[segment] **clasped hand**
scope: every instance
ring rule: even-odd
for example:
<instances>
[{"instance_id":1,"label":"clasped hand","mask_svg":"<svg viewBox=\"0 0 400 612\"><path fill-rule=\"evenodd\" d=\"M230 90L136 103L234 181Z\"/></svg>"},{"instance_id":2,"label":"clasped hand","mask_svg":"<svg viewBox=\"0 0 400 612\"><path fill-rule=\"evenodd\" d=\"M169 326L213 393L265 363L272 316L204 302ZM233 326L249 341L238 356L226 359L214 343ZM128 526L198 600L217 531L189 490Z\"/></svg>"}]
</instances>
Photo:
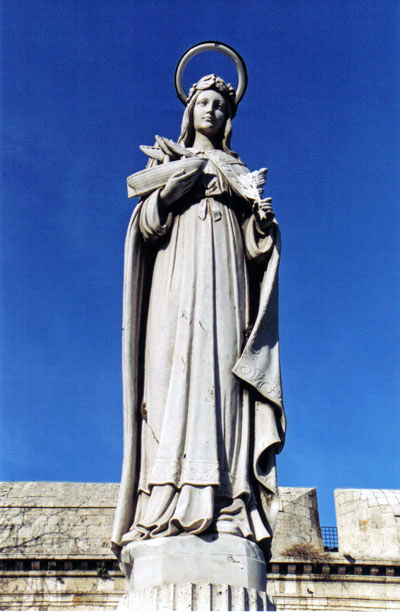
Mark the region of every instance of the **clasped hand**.
<instances>
[{"instance_id":1,"label":"clasped hand","mask_svg":"<svg viewBox=\"0 0 400 612\"><path fill-rule=\"evenodd\" d=\"M184 170L179 171L170 177L159 195L160 201L167 209L175 202L184 196L191 189L198 177L200 172L197 168L188 172Z\"/></svg>"},{"instance_id":2,"label":"clasped hand","mask_svg":"<svg viewBox=\"0 0 400 612\"><path fill-rule=\"evenodd\" d=\"M175 202L188 193L196 181L200 173L199 169L194 169L188 172L181 170L170 177L159 195L160 203L166 210ZM260 202L256 202L253 206L253 213L261 231L266 232L271 225L275 216L271 204L273 198L265 198Z\"/></svg>"},{"instance_id":3,"label":"clasped hand","mask_svg":"<svg viewBox=\"0 0 400 612\"><path fill-rule=\"evenodd\" d=\"M264 198L260 203L256 202L253 206L253 213L255 217L257 223L260 229L264 232L268 230L272 223L275 216L274 212L271 205L272 198Z\"/></svg>"}]
</instances>

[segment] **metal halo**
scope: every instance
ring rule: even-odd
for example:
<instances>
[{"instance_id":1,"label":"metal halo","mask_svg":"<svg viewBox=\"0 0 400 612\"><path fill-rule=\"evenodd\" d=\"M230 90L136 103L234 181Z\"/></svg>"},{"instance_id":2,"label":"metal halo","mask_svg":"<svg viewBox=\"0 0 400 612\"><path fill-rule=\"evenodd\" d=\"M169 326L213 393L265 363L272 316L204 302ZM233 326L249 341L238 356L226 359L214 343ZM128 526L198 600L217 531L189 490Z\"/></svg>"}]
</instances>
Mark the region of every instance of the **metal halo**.
<instances>
[{"instance_id":1,"label":"metal halo","mask_svg":"<svg viewBox=\"0 0 400 612\"><path fill-rule=\"evenodd\" d=\"M189 48L181 57L176 67L174 81L177 94L182 103L186 105L188 96L182 84L182 79L184 70L188 62L196 55L202 52L211 50L219 52L229 57L234 63L236 67L238 75L238 84L236 90L235 102L237 106L245 94L248 80L246 65L243 59L233 48L226 44L216 41L204 41Z\"/></svg>"}]
</instances>

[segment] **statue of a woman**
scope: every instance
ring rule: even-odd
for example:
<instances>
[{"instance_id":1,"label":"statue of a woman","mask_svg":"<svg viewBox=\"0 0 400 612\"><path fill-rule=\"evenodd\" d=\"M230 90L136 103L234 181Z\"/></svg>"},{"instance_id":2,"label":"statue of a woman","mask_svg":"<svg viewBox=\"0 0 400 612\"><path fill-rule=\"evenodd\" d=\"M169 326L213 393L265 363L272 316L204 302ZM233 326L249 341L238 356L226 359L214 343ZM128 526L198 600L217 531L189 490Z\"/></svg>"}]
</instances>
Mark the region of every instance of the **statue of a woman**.
<instances>
[{"instance_id":1,"label":"statue of a woman","mask_svg":"<svg viewBox=\"0 0 400 612\"><path fill-rule=\"evenodd\" d=\"M285 424L280 383L277 306L279 251L279 231L269 200L260 200L262 173L250 173L238 156L230 150L231 121L236 111L235 90L216 75L206 76L193 86L189 94L178 144L157 137L158 146L144 148L152 158L147 167L169 170L174 161L202 160L196 167L174 171L163 186L146 193L134 211L127 234L125 256L123 348L124 412L124 466L113 537L116 553L125 544L135 540L185 534L227 533L266 544L272 533L277 507L275 455L283 445Z\"/></svg>"}]
</instances>

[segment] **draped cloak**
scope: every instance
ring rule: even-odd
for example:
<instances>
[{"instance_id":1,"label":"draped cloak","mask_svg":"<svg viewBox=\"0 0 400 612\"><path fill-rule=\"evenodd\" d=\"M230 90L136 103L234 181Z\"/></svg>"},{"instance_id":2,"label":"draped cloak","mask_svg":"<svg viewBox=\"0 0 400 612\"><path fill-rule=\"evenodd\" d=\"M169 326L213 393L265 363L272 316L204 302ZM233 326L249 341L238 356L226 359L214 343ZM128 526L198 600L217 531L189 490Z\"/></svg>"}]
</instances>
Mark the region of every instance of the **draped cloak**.
<instances>
[{"instance_id":1,"label":"draped cloak","mask_svg":"<svg viewBox=\"0 0 400 612\"><path fill-rule=\"evenodd\" d=\"M250 293L258 295L258 308L251 326L251 332L232 371L250 392L253 407L251 453L249 464L258 505L267 530L272 535L279 503L276 479L275 456L282 449L286 424L282 399L279 354L278 319L278 273L280 253L280 234L278 225L274 220L268 236L270 242L269 255L260 286L250 287ZM135 515L140 465L140 404L142 397L141 383L143 375L144 340L149 297L149 282L152 273L153 259L143 237L140 227L140 218L143 202L139 202L131 217L125 244L122 352L123 376L124 432L124 455L121 482L112 537L113 551L119 556L123 537L131 528ZM240 187L234 176L235 166L239 162L230 163L231 156L223 154L212 161L225 177L232 191L238 194Z\"/></svg>"}]
</instances>

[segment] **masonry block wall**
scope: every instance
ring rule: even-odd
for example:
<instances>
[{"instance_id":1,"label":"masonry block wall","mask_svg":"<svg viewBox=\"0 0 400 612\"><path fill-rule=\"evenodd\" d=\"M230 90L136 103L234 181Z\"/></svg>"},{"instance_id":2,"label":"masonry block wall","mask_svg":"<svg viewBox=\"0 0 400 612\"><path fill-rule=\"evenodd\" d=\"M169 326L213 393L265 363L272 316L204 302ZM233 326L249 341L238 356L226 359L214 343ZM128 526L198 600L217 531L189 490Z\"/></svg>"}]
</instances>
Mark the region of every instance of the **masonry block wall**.
<instances>
[{"instance_id":1,"label":"masonry block wall","mask_svg":"<svg viewBox=\"0 0 400 612\"><path fill-rule=\"evenodd\" d=\"M125 582L118 565L109 548L112 525L119 485L112 483L29 483L0 483L0 610L98 610L115 609L125 590ZM319 521L316 489L280 487L281 504L272 549L272 558L268 566L267 587L272 610L339 610L365 612L400 609L400 491L364 490L336 490L335 495L338 529L339 551L335 553L324 551Z\"/></svg>"},{"instance_id":2,"label":"masonry block wall","mask_svg":"<svg viewBox=\"0 0 400 612\"><path fill-rule=\"evenodd\" d=\"M61 554L66 555L110 555L110 537L119 485L112 483L18 482L16 483L0 483L0 545L2 554L41 555Z\"/></svg>"},{"instance_id":3,"label":"masonry block wall","mask_svg":"<svg viewBox=\"0 0 400 612\"><path fill-rule=\"evenodd\" d=\"M317 493L315 488L299 488L279 487L280 499L280 510L278 514L272 547L272 556L284 555L292 550L304 545L309 546L318 551L323 552L324 550L320 526L317 499Z\"/></svg>"},{"instance_id":4,"label":"masonry block wall","mask_svg":"<svg viewBox=\"0 0 400 612\"><path fill-rule=\"evenodd\" d=\"M384 559L400 559L400 490L370 490L362 489L356 490L336 489L335 494L335 501L339 546L339 551L345 554L361 557L370 557Z\"/></svg>"}]
</instances>

